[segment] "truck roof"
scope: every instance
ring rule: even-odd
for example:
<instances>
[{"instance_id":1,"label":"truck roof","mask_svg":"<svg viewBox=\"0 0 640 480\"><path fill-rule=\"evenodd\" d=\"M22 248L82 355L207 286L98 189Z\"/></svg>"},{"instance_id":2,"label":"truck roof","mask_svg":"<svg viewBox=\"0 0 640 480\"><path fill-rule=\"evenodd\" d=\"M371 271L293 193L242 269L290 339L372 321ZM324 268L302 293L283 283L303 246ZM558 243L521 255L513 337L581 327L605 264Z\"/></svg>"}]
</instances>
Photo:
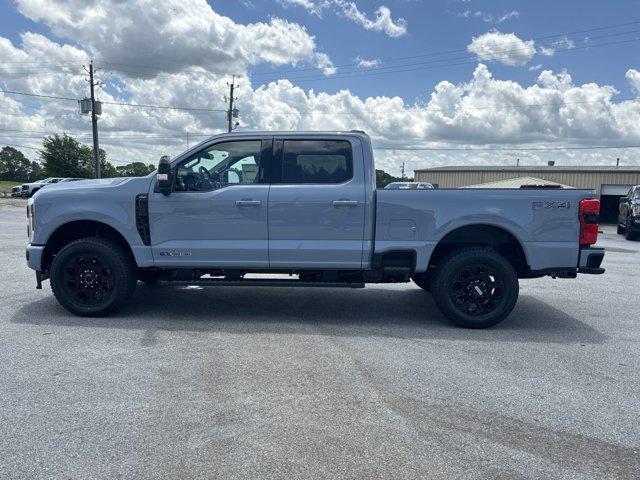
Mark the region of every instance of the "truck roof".
<instances>
[{"instance_id":1,"label":"truck roof","mask_svg":"<svg viewBox=\"0 0 640 480\"><path fill-rule=\"evenodd\" d=\"M245 136L268 135L304 136L308 137L310 136L345 135L368 136L363 130L352 130L346 131L342 130L330 131L275 131L253 130L244 130L242 131L226 132L211 136L211 138L223 136Z\"/></svg>"}]
</instances>

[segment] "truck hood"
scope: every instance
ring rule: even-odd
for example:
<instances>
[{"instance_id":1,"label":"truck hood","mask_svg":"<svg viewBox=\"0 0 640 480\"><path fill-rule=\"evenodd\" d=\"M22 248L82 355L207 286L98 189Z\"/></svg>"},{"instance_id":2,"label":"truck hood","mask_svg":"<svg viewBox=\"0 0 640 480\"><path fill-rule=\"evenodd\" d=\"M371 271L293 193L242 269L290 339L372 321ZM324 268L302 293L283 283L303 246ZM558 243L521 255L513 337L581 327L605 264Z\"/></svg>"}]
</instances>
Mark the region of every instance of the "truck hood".
<instances>
[{"instance_id":1,"label":"truck hood","mask_svg":"<svg viewBox=\"0 0 640 480\"><path fill-rule=\"evenodd\" d=\"M55 197L62 196L66 197L74 195L85 195L88 193L93 193L100 196L107 195L112 191L115 194L124 189L129 190L139 191L139 193L147 193L152 179L151 175L146 177L133 177L81 180L47 185L36 193L34 198L41 199L48 197Z\"/></svg>"}]
</instances>

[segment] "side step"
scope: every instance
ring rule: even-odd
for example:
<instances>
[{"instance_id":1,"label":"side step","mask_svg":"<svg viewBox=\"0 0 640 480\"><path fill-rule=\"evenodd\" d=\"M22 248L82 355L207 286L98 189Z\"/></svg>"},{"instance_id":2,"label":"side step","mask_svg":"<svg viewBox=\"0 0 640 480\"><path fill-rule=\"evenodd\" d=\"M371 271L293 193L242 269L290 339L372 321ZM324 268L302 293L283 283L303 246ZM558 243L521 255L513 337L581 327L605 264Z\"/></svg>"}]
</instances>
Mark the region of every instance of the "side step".
<instances>
[{"instance_id":1,"label":"side step","mask_svg":"<svg viewBox=\"0 0 640 480\"><path fill-rule=\"evenodd\" d=\"M365 282L318 281L285 280L281 279L234 279L234 280L222 278L199 278L201 279L160 281L159 283L163 285L183 285L187 286L191 285L202 286L233 286L256 287L310 287L333 288L365 288Z\"/></svg>"}]
</instances>

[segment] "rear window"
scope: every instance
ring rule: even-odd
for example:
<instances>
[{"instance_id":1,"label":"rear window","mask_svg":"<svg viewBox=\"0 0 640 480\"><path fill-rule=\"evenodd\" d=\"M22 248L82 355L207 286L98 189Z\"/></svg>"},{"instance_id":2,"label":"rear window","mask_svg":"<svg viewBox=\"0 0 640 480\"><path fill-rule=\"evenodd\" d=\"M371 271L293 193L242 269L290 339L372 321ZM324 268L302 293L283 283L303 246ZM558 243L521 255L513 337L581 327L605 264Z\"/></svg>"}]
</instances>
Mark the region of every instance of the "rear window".
<instances>
[{"instance_id":1,"label":"rear window","mask_svg":"<svg viewBox=\"0 0 640 480\"><path fill-rule=\"evenodd\" d=\"M346 141L320 140L285 140L283 148L282 182L290 184L336 184L345 182L353 178L353 162L350 142Z\"/></svg>"}]
</instances>

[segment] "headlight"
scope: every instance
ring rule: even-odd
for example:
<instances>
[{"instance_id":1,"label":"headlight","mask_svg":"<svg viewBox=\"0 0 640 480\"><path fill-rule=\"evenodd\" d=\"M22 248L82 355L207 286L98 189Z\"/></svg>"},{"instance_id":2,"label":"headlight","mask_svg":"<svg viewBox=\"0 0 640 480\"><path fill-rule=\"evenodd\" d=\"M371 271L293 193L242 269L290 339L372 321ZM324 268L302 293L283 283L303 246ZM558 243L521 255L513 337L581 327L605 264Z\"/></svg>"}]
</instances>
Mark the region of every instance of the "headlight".
<instances>
[{"instance_id":1,"label":"headlight","mask_svg":"<svg viewBox=\"0 0 640 480\"><path fill-rule=\"evenodd\" d=\"M639 216L640 218L640 204L638 205L633 205L632 208L632 215L635 216Z\"/></svg>"}]
</instances>

